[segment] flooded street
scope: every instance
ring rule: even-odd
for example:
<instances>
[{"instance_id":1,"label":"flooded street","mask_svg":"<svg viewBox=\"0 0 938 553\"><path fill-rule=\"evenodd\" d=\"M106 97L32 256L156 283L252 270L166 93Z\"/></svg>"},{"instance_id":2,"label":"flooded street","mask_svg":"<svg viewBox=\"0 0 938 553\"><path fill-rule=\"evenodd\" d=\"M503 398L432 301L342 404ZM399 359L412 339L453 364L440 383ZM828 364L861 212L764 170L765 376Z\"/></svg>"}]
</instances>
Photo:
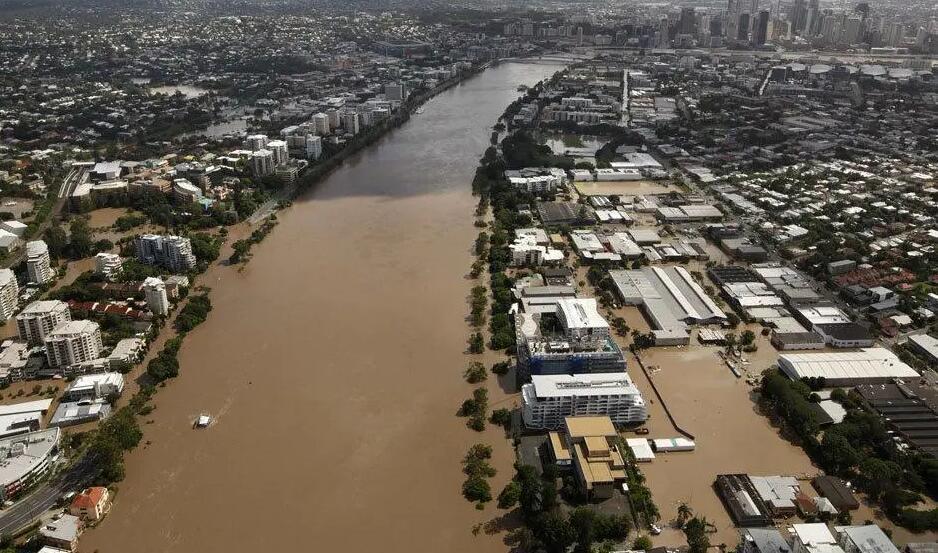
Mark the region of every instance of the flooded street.
<instances>
[{"instance_id":1,"label":"flooded street","mask_svg":"<svg viewBox=\"0 0 938 553\"><path fill-rule=\"evenodd\" d=\"M213 267L199 283L212 287L213 312L206 323L189 335L180 354L181 375L155 396L156 409L143 425L145 444L127 456L127 472L107 521L81 538L80 551L105 553L271 551L294 549L403 552L420 551L475 552L507 550L499 535L472 535L472 526L499 516L493 505L480 512L460 496L462 455L475 441L497 445L493 462L500 474L491 482L495 495L511 473L512 451L498 428L477 435L454 414L471 389L460 377L466 365L468 272L474 236L470 181L497 117L518 94L516 88L551 75L560 66L508 64L490 70L426 103L424 112L353 159L279 216L280 224L255 252L247 268ZM205 431L190 429L199 412L213 413L217 421Z\"/></svg>"}]
</instances>

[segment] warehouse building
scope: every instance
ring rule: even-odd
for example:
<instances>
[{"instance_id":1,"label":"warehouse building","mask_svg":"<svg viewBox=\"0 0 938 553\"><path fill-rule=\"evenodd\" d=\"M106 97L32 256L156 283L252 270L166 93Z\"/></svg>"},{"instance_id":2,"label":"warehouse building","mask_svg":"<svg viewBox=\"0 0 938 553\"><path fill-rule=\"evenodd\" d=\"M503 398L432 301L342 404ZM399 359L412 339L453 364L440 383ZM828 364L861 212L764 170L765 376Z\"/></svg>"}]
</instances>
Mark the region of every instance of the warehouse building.
<instances>
[{"instance_id":1,"label":"warehouse building","mask_svg":"<svg viewBox=\"0 0 938 553\"><path fill-rule=\"evenodd\" d=\"M805 378L823 378L827 387L835 387L889 382L893 379L918 379L920 374L903 362L890 350L883 348L867 348L853 352L831 352L784 354L779 356L778 364L781 370L793 380Z\"/></svg>"},{"instance_id":2,"label":"warehouse building","mask_svg":"<svg viewBox=\"0 0 938 553\"><path fill-rule=\"evenodd\" d=\"M621 300L627 305L640 306L653 330L657 345L685 345L689 343L688 324L705 324L722 323L726 321L726 314L720 309L686 270L682 267L646 267L639 270L615 270L609 272Z\"/></svg>"},{"instance_id":3,"label":"warehouse building","mask_svg":"<svg viewBox=\"0 0 938 553\"><path fill-rule=\"evenodd\" d=\"M860 385L856 388L866 405L880 415L888 427L907 443L919 450L934 457L938 457L938 414L927 399L926 393L918 388L915 383L903 384L885 383L887 384Z\"/></svg>"},{"instance_id":4,"label":"warehouse building","mask_svg":"<svg viewBox=\"0 0 938 553\"><path fill-rule=\"evenodd\" d=\"M928 363L933 364L938 362L938 339L926 334L908 336L907 346L910 350L924 358Z\"/></svg>"},{"instance_id":5,"label":"warehouse building","mask_svg":"<svg viewBox=\"0 0 938 553\"><path fill-rule=\"evenodd\" d=\"M744 474L726 474L717 476L715 487L723 502L736 524L741 527L762 527L771 526L773 522L767 507L752 484L748 476Z\"/></svg>"}]
</instances>

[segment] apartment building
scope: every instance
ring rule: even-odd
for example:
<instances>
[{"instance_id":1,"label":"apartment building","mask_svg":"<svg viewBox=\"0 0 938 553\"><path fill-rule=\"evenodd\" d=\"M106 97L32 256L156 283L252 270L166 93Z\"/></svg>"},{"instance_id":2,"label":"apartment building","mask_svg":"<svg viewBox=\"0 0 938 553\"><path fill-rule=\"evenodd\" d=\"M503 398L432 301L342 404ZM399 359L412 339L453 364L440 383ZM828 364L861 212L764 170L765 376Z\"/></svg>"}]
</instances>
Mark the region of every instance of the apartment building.
<instances>
[{"instance_id":1,"label":"apartment building","mask_svg":"<svg viewBox=\"0 0 938 553\"><path fill-rule=\"evenodd\" d=\"M170 309L170 304L166 290L165 283L159 277L149 277L143 281L143 289L148 308L156 315L160 315L164 316L168 314Z\"/></svg>"},{"instance_id":2,"label":"apartment building","mask_svg":"<svg viewBox=\"0 0 938 553\"><path fill-rule=\"evenodd\" d=\"M18 294L19 290L17 281L15 275L11 269L0 269L0 320L6 320L13 316L18 305Z\"/></svg>"},{"instance_id":3,"label":"apartment building","mask_svg":"<svg viewBox=\"0 0 938 553\"><path fill-rule=\"evenodd\" d=\"M266 149L263 149L252 152L249 162L253 175L257 177L261 177L269 175L273 173L275 167L274 154L271 150Z\"/></svg>"},{"instance_id":4,"label":"apartment building","mask_svg":"<svg viewBox=\"0 0 938 553\"><path fill-rule=\"evenodd\" d=\"M173 272L188 272L196 267L196 258L192 251L191 241L187 238L171 235L144 234L135 239L135 246L138 259L143 263L159 265Z\"/></svg>"},{"instance_id":5,"label":"apartment building","mask_svg":"<svg viewBox=\"0 0 938 553\"><path fill-rule=\"evenodd\" d=\"M78 321L71 321L55 329L45 338L46 354L50 366L57 368L66 368L100 358L103 347L102 338L99 325L94 321L80 320Z\"/></svg>"},{"instance_id":6,"label":"apartment building","mask_svg":"<svg viewBox=\"0 0 938 553\"><path fill-rule=\"evenodd\" d=\"M274 166L279 166L287 164L289 160L288 146L286 141L280 140L275 140L269 142L266 147L272 154L272 159Z\"/></svg>"},{"instance_id":7,"label":"apartment building","mask_svg":"<svg viewBox=\"0 0 938 553\"><path fill-rule=\"evenodd\" d=\"M565 418L571 416L608 416L614 424L624 425L644 422L648 417L646 405L640 392L627 374L622 373L566 375L531 375L532 382L522 387L522 416L527 427L542 429L558 429L563 426Z\"/></svg>"},{"instance_id":8,"label":"apartment building","mask_svg":"<svg viewBox=\"0 0 938 553\"><path fill-rule=\"evenodd\" d=\"M31 345L41 345L47 336L60 326L72 320L68 305L64 302L56 300L47 300L45 301L35 301L29 304L21 313L16 316L16 321L19 337Z\"/></svg>"},{"instance_id":9,"label":"apartment building","mask_svg":"<svg viewBox=\"0 0 938 553\"><path fill-rule=\"evenodd\" d=\"M41 240L31 241L26 243L26 260L28 279L29 283L44 284L52 280L54 275L51 266L51 261L47 244Z\"/></svg>"},{"instance_id":10,"label":"apartment building","mask_svg":"<svg viewBox=\"0 0 938 553\"><path fill-rule=\"evenodd\" d=\"M119 255L111 253L102 252L97 254L95 257L95 267L96 273L102 275L108 280L113 281L122 270L122 261Z\"/></svg>"}]
</instances>

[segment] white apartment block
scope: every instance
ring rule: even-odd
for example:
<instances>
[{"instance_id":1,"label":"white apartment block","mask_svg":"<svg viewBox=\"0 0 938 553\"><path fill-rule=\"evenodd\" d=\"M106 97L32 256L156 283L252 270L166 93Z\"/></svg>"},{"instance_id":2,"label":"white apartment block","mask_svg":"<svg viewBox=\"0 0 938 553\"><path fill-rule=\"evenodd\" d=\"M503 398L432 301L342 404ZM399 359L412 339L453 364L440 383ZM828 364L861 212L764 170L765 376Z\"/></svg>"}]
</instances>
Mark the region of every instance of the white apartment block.
<instances>
[{"instance_id":1,"label":"white apartment block","mask_svg":"<svg viewBox=\"0 0 938 553\"><path fill-rule=\"evenodd\" d=\"M26 244L26 259L28 279L30 283L43 284L52 280L53 276L50 257L47 244L41 240L36 241L31 241Z\"/></svg>"},{"instance_id":2,"label":"white apartment block","mask_svg":"<svg viewBox=\"0 0 938 553\"><path fill-rule=\"evenodd\" d=\"M317 113L312 118L314 132L320 136L328 135L330 133L331 129L329 118L325 113Z\"/></svg>"},{"instance_id":3,"label":"white apartment block","mask_svg":"<svg viewBox=\"0 0 938 553\"><path fill-rule=\"evenodd\" d=\"M159 265L175 272L184 272L192 270L196 267L197 260L192 251L191 241L187 238L171 235L144 234L135 239L135 246L138 259L143 263Z\"/></svg>"},{"instance_id":4,"label":"white apartment block","mask_svg":"<svg viewBox=\"0 0 938 553\"><path fill-rule=\"evenodd\" d=\"M114 280L122 270L122 261L119 255L111 253L106 253L102 252L97 254L95 257L95 261L96 273L102 275L109 280Z\"/></svg>"},{"instance_id":5,"label":"white apartment block","mask_svg":"<svg viewBox=\"0 0 938 553\"><path fill-rule=\"evenodd\" d=\"M512 257L511 262L511 266L539 266L545 264L561 262L564 257L562 251L545 246L539 244L536 237L531 235L521 235L516 238L513 244L509 245L509 249Z\"/></svg>"},{"instance_id":6,"label":"white apartment block","mask_svg":"<svg viewBox=\"0 0 938 553\"><path fill-rule=\"evenodd\" d=\"M64 302L56 300L48 300L46 301L35 301L29 304L16 318L18 332L20 339L32 345L42 344L47 336L57 328L71 321L71 315L68 305Z\"/></svg>"},{"instance_id":7,"label":"white apartment block","mask_svg":"<svg viewBox=\"0 0 938 553\"><path fill-rule=\"evenodd\" d=\"M285 165L289 160L288 146L286 142L282 140L276 140L274 141L270 141L265 148L272 153L273 165L278 166Z\"/></svg>"},{"instance_id":8,"label":"white apartment block","mask_svg":"<svg viewBox=\"0 0 938 553\"><path fill-rule=\"evenodd\" d=\"M66 368L100 358L103 347L102 338L99 326L96 322L85 320L67 322L53 331L45 338L46 354L50 366L58 368Z\"/></svg>"},{"instance_id":9,"label":"white apartment block","mask_svg":"<svg viewBox=\"0 0 938 553\"><path fill-rule=\"evenodd\" d=\"M322 155L322 140L319 136L307 135L305 140L306 158L316 160Z\"/></svg>"},{"instance_id":10,"label":"white apartment block","mask_svg":"<svg viewBox=\"0 0 938 553\"><path fill-rule=\"evenodd\" d=\"M355 135L360 131L360 127L358 114L354 112L344 112L341 117L343 127L347 133Z\"/></svg>"},{"instance_id":11,"label":"white apartment block","mask_svg":"<svg viewBox=\"0 0 938 553\"><path fill-rule=\"evenodd\" d=\"M532 375L532 382L522 387L522 416L527 427L542 429L558 429L563 427L565 416L608 416L614 424L634 424L644 422L648 417L646 405L639 391L625 372L570 375Z\"/></svg>"},{"instance_id":12,"label":"white apartment block","mask_svg":"<svg viewBox=\"0 0 938 553\"><path fill-rule=\"evenodd\" d=\"M164 316L168 314L170 309L170 304L166 290L165 284L159 277L149 277L144 280L143 285L143 289L148 308L156 315L160 315Z\"/></svg>"},{"instance_id":13,"label":"white apartment block","mask_svg":"<svg viewBox=\"0 0 938 553\"><path fill-rule=\"evenodd\" d=\"M518 170L506 170L504 175L514 187L530 193L543 193L556 191L558 187L566 184L567 180L566 174L562 169L556 168L525 168Z\"/></svg>"},{"instance_id":14,"label":"white apartment block","mask_svg":"<svg viewBox=\"0 0 938 553\"><path fill-rule=\"evenodd\" d=\"M273 173L275 165L274 160L274 154L271 150L265 149L260 149L252 153L249 162L253 174L258 177L261 177L269 175Z\"/></svg>"},{"instance_id":15,"label":"white apartment block","mask_svg":"<svg viewBox=\"0 0 938 553\"><path fill-rule=\"evenodd\" d=\"M18 294L19 290L15 275L11 269L0 269L0 320L6 320L13 316L18 305Z\"/></svg>"},{"instance_id":16,"label":"white apartment block","mask_svg":"<svg viewBox=\"0 0 938 553\"><path fill-rule=\"evenodd\" d=\"M268 137L263 134L256 134L247 136L245 142L246 146L253 151L264 149L267 145L269 141Z\"/></svg>"}]
</instances>

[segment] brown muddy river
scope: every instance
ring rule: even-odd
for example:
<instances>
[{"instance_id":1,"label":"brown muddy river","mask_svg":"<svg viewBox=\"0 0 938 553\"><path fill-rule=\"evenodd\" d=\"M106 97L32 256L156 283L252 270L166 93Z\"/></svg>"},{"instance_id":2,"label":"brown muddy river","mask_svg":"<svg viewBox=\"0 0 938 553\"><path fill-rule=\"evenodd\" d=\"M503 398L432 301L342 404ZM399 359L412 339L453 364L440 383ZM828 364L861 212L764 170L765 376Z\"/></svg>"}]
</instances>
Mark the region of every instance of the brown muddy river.
<instances>
[{"instance_id":1,"label":"brown muddy river","mask_svg":"<svg viewBox=\"0 0 938 553\"><path fill-rule=\"evenodd\" d=\"M500 535L472 535L471 526L500 516L494 506L480 512L460 496L460 459L471 444L481 440L496 445L494 491L511 475L512 452L498 430L479 435L465 428L454 412L472 390L460 377L466 363L468 271L474 235L470 182L479 157L487 146L493 122L517 95L518 84L531 85L558 70L560 66L504 64L432 99L418 116L345 165L280 216L281 223L259 247L242 273L231 267L213 267L201 283L211 286L214 310L208 321L188 337L180 356L182 374L158 393L142 446L127 456L127 473L108 519L81 539L80 551L102 553L288 551L478 552L507 550ZM207 431L190 429L199 412L213 413L218 419Z\"/></svg>"}]
</instances>

